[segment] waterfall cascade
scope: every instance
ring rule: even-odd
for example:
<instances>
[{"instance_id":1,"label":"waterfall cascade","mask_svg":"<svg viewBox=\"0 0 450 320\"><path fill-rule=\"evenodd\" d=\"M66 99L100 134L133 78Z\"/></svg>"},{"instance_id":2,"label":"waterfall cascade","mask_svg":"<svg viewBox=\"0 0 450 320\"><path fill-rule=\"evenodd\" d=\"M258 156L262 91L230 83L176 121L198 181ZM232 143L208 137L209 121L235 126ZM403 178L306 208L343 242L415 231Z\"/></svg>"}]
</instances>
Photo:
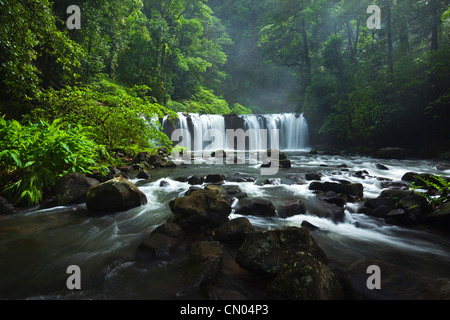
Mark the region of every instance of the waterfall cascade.
<instances>
[{"instance_id":1,"label":"waterfall cascade","mask_svg":"<svg viewBox=\"0 0 450 320\"><path fill-rule=\"evenodd\" d=\"M288 113L278 114L242 115L207 115L178 113L178 119L172 121L165 117L162 121L162 126L165 133L174 141L183 141L189 145L191 150L202 150L206 148L230 150L238 150L243 148L236 148L234 138L233 141L227 141L227 131L232 130L236 132L241 129L240 133L245 133L247 138L245 148L247 150L261 150L275 146L282 150L302 150L308 148L308 126L303 114ZM180 129L176 135L172 136L176 129ZM278 138L277 144L272 140ZM214 148L211 147L211 142L214 142ZM276 131L280 136L273 135Z\"/></svg>"}]
</instances>

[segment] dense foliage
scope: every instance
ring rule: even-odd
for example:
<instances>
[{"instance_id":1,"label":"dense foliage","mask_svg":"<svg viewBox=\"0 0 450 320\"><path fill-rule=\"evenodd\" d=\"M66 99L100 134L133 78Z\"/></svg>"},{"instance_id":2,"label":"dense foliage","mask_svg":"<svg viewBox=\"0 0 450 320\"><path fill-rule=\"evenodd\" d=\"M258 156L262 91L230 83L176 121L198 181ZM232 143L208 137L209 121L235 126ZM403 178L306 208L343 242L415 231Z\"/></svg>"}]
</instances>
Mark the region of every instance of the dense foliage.
<instances>
[{"instance_id":1,"label":"dense foliage","mask_svg":"<svg viewBox=\"0 0 450 320\"><path fill-rule=\"evenodd\" d=\"M100 149L112 152L119 148L133 154L142 150L154 151L160 146L170 146L171 142L159 129L158 119L166 115L176 116L175 112L234 114L304 111L310 125L312 142L369 152L380 146L397 145L435 154L450 148L449 124L450 120L450 6L443 0L200 0L57 0L0 0L0 113L2 124L0 178L14 199L38 203L41 191L60 174L74 169L89 170L93 161L114 161L103 154L103 160L86 151ZM367 7L373 3L381 7L381 29L369 30ZM69 29L67 7L77 5L81 14L81 29ZM54 164L48 160L56 155L41 152L41 141L60 146L52 149L59 157ZM42 177L34 168L37 159L47 165ZM72 154L81 154L89 161L84 163Z\"/></svg>"}]
</instances>

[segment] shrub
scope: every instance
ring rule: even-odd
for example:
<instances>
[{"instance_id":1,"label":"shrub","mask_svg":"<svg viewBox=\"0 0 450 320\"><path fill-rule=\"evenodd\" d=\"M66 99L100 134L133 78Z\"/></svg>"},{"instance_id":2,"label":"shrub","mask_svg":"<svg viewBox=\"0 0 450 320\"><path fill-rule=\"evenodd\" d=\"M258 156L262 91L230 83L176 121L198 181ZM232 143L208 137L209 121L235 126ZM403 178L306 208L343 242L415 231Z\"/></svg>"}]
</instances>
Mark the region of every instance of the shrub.
<instances>
[{"instance_id":1,"label":"shrub","mask_svg":"<svg viewBox=\"0 0 450 320\"><path fill-rule=\"evenodd\" d=\"M57 178L69 172L78 172L85 173L95 169L102 171L104 167L96 165L102 161L110 157L104 147L98 146L91 138L92 128L75 125L68 125L59 120L55 120L50 124L42 120L35 124L22 125L16 120L5 121L4 117L0 117L0 184L5 187L4 192L7 197L16 204L37 204L42 200L44 191L55 183Z\"/></svg>"}]
</instances>

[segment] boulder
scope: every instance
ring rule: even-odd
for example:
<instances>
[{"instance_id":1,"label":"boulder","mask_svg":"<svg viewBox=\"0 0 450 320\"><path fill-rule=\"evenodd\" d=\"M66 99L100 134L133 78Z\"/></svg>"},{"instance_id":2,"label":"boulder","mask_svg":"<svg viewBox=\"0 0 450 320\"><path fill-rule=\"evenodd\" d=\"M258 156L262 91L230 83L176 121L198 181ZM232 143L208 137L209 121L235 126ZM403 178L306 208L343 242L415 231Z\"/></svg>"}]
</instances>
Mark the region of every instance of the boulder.
<instances>
[{"instance_id":1,"label":"boulder","mask_svg":"<svg viewBox=\"0 0 450 320\"><path fill-rule=\"evenodd\" d=\"M204 177L202 176L194 175L190 177L189 176L188 182L187 180L188 184L193 185L200 185L204 183Z\"/></svg>"},{"instance_id":2,"label":"boulder","mask_svg":"<svg viewBox=\"0 0 450 320\"><path fill-rule=\"evenodd\" d=\"M309 203L308 209L308 213L315 215L319 217L330 219L336 223L345 221L345 212L343 208L333 204L317 199Z\"/></svg>"},{"instance_id":3,"label":"boulder","mask_svg":"<svg viewBox=\"0 0 450 320\"><path fill-rule=\"evenodd\" d=\"M204 182L207 183L223 183L225 179L226 179L224 175L220 174L211 174L206 176Z\"/></svg>"},{"instance_id":4,"label":"boulder","mask_svg":"<svg viewBox=\"0 0 450 320\"><path fill-rule=\"evenodd\" d=\"M339 194L333 191L327 191L327 192L317 195L317 198L328 203L333 204L334 204L340 207L344 207L344 206L348 200L346 195L344 194Z\"/></svg>"},{"instance_id":5,"label":"boulder","mask_svg":"<svg viewBox=\"0 0 450 320\"><path fill-rule=\"evenodd\" d=\"M306 213L306 208L304 203L300 200L296 200L291 202L285 203L280 206L278 210L278 216L282 218L286 218L297 215L304 214Z\"/></svg>"},{"instance_id":6,"label":"boulder","mask_svg":"<svg viewBox=\"0 0 450 320\"><path fill-rule=\"evenodd\" d=\"M86 201L86 195L89 189L100 184L100 182L96 179L87 177L79 173L68 173L59 179L56 183L54 188L56 197L58 204L64 206L66 205L82 203Z\"/></svg>"},{"instance_id":7,"label":"boulder","mask_svg":"<svg viewBox=\"0 0 450 320\"><path fill-rule=\"evenodd\" d=\"M144 193L137 188L132 182L120 177L100 184L89 189L86 196L86 205L89 210L103 212L124 210L147 204L147 199Z\"/></svg>"},{"instance_id":8,"label":"boulder","mask_svg":"<svg viewBox=\"0 0 450 320\"><path fill-rule=\"evenodd\" d=\"M311 180L316 180L320 181L321 179L321 178L320 174L319 174L315 172L309 172L305 174L305 179L310 181Z\"/></svg>"},{"instance_id":9,"label":"boulder","mask_svg":"<svg viewBox=\"0 0 450 320\"><path fill-rule=\"evenodd\" d=\"M151 178L151 175L145 170L141 170L143 171L139 171L136 177L139 179L142 179L147 180Z\"/></svg>"},{"instance_id":10,"label":"boulder","mask_svg":"<svg viewBox=\"0 0 450 320\"><path fill-rule=\"evenodd\" d=\"M382 164L378 163L374 165L376 166L375 167L380 170L388 170L390 169L386 166Z\"/></svg>"},{"instance_id":11,"label":"boulder","mask_svg":"<svg viewBox=\"0 0 450 320\"><path fill-rule=\"evenodd\" d=\"M248 196L247 193L243 192L238 185L224 185L223 187L227 193L231 198L235 198L239 199L244 198Z\"/></svg>"},{"instance_id":12,"label":"boulder","mask_svg":"<svg viewBox=\"0 0 450 320\"><path fill-rule=\"evenodd\" d=\"M270 277L274 277L280 273L290 262L295 259L298 252L307 252L313 255L315 258L324 263L328 262L326 255L311 236L307 228L290 227L282 230L269 230L253 232L246 235L242 244L236 254L236 262L247 270Z\"/></svg>"},{"instance_id":13,"label":"boulder","mask_svg":"<svg viewBox=\"0 0 450 320\"><path fill-rule=\"evenodd\" d=\"M183 229L189 232L197 232L204 231L205 229L217 227L224 222L228 221L228 217L231 212L231 206L229 202L223 198L218 190L206 190L202 189L193 191L190 195L177 198L171 201L169 205L174 215L174 222L178 223Z\"/></svg>"},{"instance_id":14,"label":"boulder","mask_svg":"<svg viewBox=\"0 0 450 320\"><path fill-rule=\"evenodd\" d=\"M0 196L0 214L9 214L14 213L14 208L12 204L7 201L8 200Z\"/></svg>"},{"instance_id":15,"label":"boulder","mask_svg":"<svg viewBox=\"0 0 450 320\"><path fill-rule=\"evenodd\" d=\"M333 191L337 193L341 193L346 195L353 196L359 198L363 198L363 185L359 183L352 183L346 184L330 182L317 182L315 181L310 183L309 190L319 190L325 192L329 191Z\"/></svg>"},{"instance_id":16,"label":"boulder","mask_svg":"<svg viewBox=\"0 0 450 320\"><path fill-rule=\"evenodd\" d=\"M310 231L313 231L320 230L320 228L316 226L305 220L303 222L302 220L301 226L306 228Z\"/></svg>"},{"instance_id":17,"label":"boulder","mask_svg":"<svg viewBox=\"0 0 450 320\"><path fill-rule=\"evenodd\" d=\"M293 259L275 278L269 285L267 291L274 299L291 300L333 300L341 298L343 295L342 286L337 277L330 269L327 265L320 261L308 252L300 251L294 255Z\"/></svg>"},{"instance_id":18,"label":"boulder","mask_svg":"<svg viewBox=\"0 0 450 320\"><path fill-rule=\"evenodd\" d=\"M239 173L235 173L232 175L230 175L225 179L231 182L252 182L256 181L256 178L248 176Z\"/></svg>"},{"instance_id":19,"label":"boulder","mask_svg":"<svg viewBox=\"0 0 450 320\"><path fill-rule=\"evenodd\" d=\"M236 206L235 214L240 215L250 215L266 217L274 217L278 215L274 206L270 201L262 199L250 199L246 198L239 201L237 208Z\"/></svg>"},{"instance_id":20,"label":"boulder","mask_svg":"<svg viewBox=\"0 0 450 320\"><path fill-rule=\"evenodd\" d=\"M217 279L221 271L223 258L223 246L220 242L214 241L196 241L196 242L191 243L189 261L190 259L189 276L195 287L201 287L213 284Z\"/></svg>"},{"instance_id":21,"label":"boulder","mask_svg":"<svg viewBox=\"0 0 450 320\"><path fill-rule=\"evenodd\" d=\"M450 201L447 201L439 206L438 210L430 214L425 218L424 223L431 225L438 228L443 229L447 231L450 230Z\"/></svg>"},{"instance_id":22,"label":"boulder","mask_svg":"<svg viewBox=\"0 0 450 320\"><path fill-rule=\"evenodd\" d=\"M243 217L239 217L228 221L222 224L217 230L215 234L216 239L223 242L242 242L245 237L247 233L255 231L254 227L247 218Z\"/></svg>"}]
</instances>

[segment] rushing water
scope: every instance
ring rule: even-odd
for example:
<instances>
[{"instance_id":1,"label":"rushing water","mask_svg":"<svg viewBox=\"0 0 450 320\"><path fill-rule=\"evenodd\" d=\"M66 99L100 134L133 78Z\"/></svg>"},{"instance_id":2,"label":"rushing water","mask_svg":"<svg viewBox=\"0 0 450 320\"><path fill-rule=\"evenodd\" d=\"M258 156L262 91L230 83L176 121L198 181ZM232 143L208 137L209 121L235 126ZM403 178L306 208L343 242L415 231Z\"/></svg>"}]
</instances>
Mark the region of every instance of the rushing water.
<instances>
[{"instance_id":1,"label":"rushing water","mask_svg":"<svg viewBox=\"0 0 450 320\"><path fill-rule=\"evenodd\" d=\"M269 199L277 207L285 201L299 199L304 201L308 210L307 214L294 216L286 219L272 218L248 217L257 228L272 229L288 226L299 226L305 220L319 227L319 231L312 231L313 236L335 265L344 269L358 259L380 259L400 266L425 276L450 278L450 238L440 233L388 225L381 220L356 213L358 204L347 204L344 223L337 223L313 215L315 196L308 188L309 182L302 184L295 183L306 172L312 170L323 174L322 181L331 181L336 178L363 183L365 198L376 198L382 190L378 177L385 177L398 181L404 173L411 171L443 174L435 168L436 162L425 160L381 160L390 170L378 170L375 165L381 161L363 157L311 155L304 152L287 152L293 164L293 168L280 170L275 177L280 178L278 185L264 185L260 182L267 178L260 176L259 165L242 164L238 165L185 165L153 172L153 182L133 180L148 197L148 205L109 215L95 216L87 211L84 204L46 209L35 208L21 213L0 217L0 298L20 298L43 299L47 298L76 299L84 298L95 299L123 298L142 299L154 299L167 298L176 285L175 277L183 271L176 269L169 259L158 260L154 266L139 264L135 258L136 249L152 230L171 216L168 202L184 193L190 187L187 183L175 181L177 177L199 174L220 173L228 176L237 173L257 178L257 182L226 182L240 187L249 197ZM82 271L82 290L74 293L66 289L67 269L68 265L79 265ZM168 269L166 277L152 275L152 268L163 266ZM352 171L367 170L370 175L364 179L352 176ZM336 167L344 162L350 171L341 171ZM165 187L159 186L162 180L169 182ZM231 218L236 217L233 212Z\"/></svg>"}]
</instances>

